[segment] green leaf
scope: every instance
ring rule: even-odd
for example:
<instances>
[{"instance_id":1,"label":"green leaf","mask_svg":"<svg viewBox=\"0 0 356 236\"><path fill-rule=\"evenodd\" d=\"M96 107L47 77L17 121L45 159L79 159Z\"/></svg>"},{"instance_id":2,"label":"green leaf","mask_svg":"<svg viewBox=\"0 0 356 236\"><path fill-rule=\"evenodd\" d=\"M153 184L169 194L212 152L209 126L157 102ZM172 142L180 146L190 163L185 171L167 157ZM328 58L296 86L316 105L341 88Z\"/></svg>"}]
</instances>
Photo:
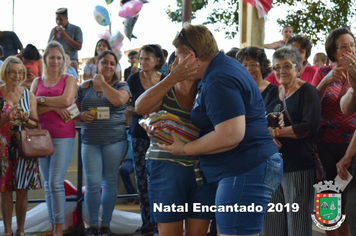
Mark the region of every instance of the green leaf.
<instances>
[{"instance_id":1,"label":"green leaf","mask_svg":"<svg viewBox=\"0 0 356 236\"><path fill-rule=\"evenodd\" d=\"M291 25L294 29L294 34L301 34L310 38L314 45L319 41L324 41L327 34L334 29L346 25L350 25L351 20L355 20L356 12L356 2L348 0L273 0L274 7L285 6L289 8L287 17L283 19L278 19L277 22L281 27L285 25ZM237 33L239 21L239 0L192 0L192 20L196 17L196 12L204 8L209 4L213 4L214 8L203 24L211 24L222 23L223 26L218 27L217 30L225 32L226 38L234 38ZM177 0L176 2L178 10L172 11L166 10L172 22L181 22L182 2L181 0Z\"/></svg>"}]
</instances>

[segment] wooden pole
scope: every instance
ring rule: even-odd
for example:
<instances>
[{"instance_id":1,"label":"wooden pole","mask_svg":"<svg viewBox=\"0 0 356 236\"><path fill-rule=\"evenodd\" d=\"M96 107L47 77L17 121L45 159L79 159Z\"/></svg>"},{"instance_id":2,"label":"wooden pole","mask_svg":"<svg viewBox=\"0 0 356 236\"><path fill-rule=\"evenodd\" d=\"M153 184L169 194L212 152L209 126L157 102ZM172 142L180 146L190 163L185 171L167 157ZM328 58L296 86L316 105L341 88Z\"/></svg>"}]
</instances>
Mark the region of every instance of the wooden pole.
<instances>
[{"instance_id":1,"label":"wooden pole","mask_svg":"<svg viewBox=\"0 0 356 236\"><path fill-rule=\"evenodd\" d=\"M242 48L250 46L263 47L262 42L262 38L264 26L264 18L258 18L257 9L250 4L242 0L240 0L239 9L239 20L240 42L240 48Z\"/></svg>"},{"instance_id":2,"label":"wooden pole","mask_svg":"<svg viewBox=\"0 0 356 236\"><path fill-rule=\"evenodd\" d=\"M184 24L186 22L190 23L192 18L192 0L182 0L182 24Z\"/></svg>"},{"instance_id":3,"label":"wooden pole","mask_svg":"<svg viewBox=\"0 0 356 236\"><path fill-rule=\"evenodd\" d=\"M12 31L14 31L14 3L15 5L14 0L12 2Z\"/></svg>"}]
</instances>

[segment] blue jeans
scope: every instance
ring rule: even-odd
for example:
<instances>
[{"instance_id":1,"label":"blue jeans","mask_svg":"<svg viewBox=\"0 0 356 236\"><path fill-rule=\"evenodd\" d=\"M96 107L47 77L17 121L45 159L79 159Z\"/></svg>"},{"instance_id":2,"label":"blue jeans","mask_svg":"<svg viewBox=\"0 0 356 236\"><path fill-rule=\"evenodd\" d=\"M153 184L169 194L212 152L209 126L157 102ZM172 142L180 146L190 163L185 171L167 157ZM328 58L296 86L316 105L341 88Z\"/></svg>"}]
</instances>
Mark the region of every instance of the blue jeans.
<instances>
[{"instance_id":1,"label":"blue jeans","mask_svg":"<svg viewBox=\"0 0 356 236\"><path fill-rule=\"evenodd\" d=\"M209 206L214 205L217 183L204 184L203 186L197 186L194 166L184 166L177 163L173 163L153 160L146 160L148 186L148 190L151 213L156 223L168 223L180 221L188 218L195 219L209 220L214 218L214 212L204 212L200 211L194 212L193 208L193 204L197 203ZM182 212L177 212L173 211L169 212L161 211L154 207L160 205L167 205L171 206L173 204L183 206L188 203L188 207Z\"/></svg>"},{"instance_id":2,"label":"blue jeans","mask_svg":"<svg viewBox=\"0 0 356 236\"><path fill-rule=\"evenodd\" d=\"M65 209L65 199L64 184L63 184L66 172L69 164L71 160L74 148L74 138L52 138L54 146L54 154L46 158L39 158L40 168L41 174L43 179L45 192L45 197L47 205L49 218L51 223L58 224L64 223L65 215L64 217Z\"/></svg>"},{"instance_id":3,"label":"blue jeans","mask_svg":"<svg viewBox=\"0 0 356 236\"><path fill-rule=\"evenodd\" d=\"M220 233L230 235L251 235L260 233L262 226L264 216L266 213L267 206L275 191L282 181L283 173L283 161L277 152L258 166L246 173L237 176L227 177L220 180L217 189L215 202L216 206L220 206L226 209L231 206L239 206L238 208L231 210L225 210L228 212L216 212L216 219L218 228ZM242 210L246 207L249 210Z\"/></svg>"},{"instance_id":4,"label":"blue jeans","mask_svg":"<svg viewBox=\"0 0 356 236\"><path fill-rule=\"evenodd\" d=\"M117 183L120 161L124 154L126 148L127 142L126 140L106 145L94 145L82 144L82 159L85 177L85 193L84 197L85 203L89 216L89 224L92 226L98 226L100 204L102 203L102 218L101 226L105 226L109 227L115 205L117 198ZM102 196L100 196L100 191L102 185Z\"/></svg>"},{"instance_id":5,"label":"blue jeans","mask_svg":"<svg viewBox=\"0 0 356 236\"><path fill-rule=\"evenodd\" d=\"M133 159L125 159L119 170L120 175L124 184L124 186L128 194L134 194L135 192L135 188L131 180L130 174L134 172L134 168Z\"/></svg>"}]
</instances>

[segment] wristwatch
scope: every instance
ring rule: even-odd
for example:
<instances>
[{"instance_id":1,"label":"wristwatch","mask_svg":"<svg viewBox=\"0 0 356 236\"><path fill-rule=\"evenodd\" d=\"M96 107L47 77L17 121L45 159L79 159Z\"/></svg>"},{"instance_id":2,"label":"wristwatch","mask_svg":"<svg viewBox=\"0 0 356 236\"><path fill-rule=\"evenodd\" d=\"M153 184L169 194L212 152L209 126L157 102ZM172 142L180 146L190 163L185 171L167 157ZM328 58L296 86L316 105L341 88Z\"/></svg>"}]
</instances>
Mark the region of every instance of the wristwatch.
<instances>
[{"instance_id":1,"label":"wristwatch","mask_svg":"<svg viewBox=\"0 0 356 236\"><path fill-rule=\"evenodd\" d=\"M44 96L40 98L40 101L43 105L45 102L45 97Z\"/></svg>"}]
</instances>

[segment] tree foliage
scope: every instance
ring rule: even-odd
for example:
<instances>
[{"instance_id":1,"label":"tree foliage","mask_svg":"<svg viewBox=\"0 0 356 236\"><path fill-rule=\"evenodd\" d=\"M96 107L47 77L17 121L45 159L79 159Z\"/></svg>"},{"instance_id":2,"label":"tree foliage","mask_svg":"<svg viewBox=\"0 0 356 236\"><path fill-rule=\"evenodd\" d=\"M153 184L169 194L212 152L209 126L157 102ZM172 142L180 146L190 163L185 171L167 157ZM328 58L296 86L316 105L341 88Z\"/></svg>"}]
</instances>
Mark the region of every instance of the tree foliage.
<instances>
[{"instance_id":1,"label":"tree foliage","mask_svg":"<svg viewBox=\"0 0 356 236\"><path fill-rule=\"evenodd\" d=\"M207 6L209 2L213 3L214 7L210 15L208 15L206 21L202 24L214 24L219 22L223 25L221 30L224 30L226 37L231 38L235 37L238 30L239 12L238 10L239 0L192 0L192 19L196 19L196 12ZM182 0L176 0L177 5L178 9L174 11L168 9L167 13L173 22L182 22L181 15L182 15L181 11L182 7Z\"/></svg>"},{"instance_id":2,"label":"tree foliage","mask_svg":"<svg viewBox=\"0 0 356 236\"><path fill-rule=\"evenodd\" d=\"M355 1L345 0L320 0L316 1L296 0L276 0L277 7L284 4L291 6L298 6L296 10L289 10L286 19L278 19L277 21L279 25L292 25L296 34L302 34L310 38L314 44L318 41L324 41L326 35L332 30L345 25L351 26L350 20L353 19L356 14Z\"/></svg>"},{"instance_id":3,"label":"tree foliage","mask_svg":"<svg viewBox=\"0 0 356 236\"><path fill-rule=\"evenodd\" d=\"M356 13L356 2L348 0L274 0L273 7L287 6L289 8L287 17L283 19L279 18L277 21L280 26L289 25L293 27L295 34L302 34L310 38L314 44L318 41L324 41L327 34L334 29L346 25L351 25L350 21L355 19ZM192 0L192 17L194 20L197 11L207 6L208 2L212 2L214 7L212 11L208 16L204 24L213 24L219 22L223 24L222 30L224 30L226 37L233 38L238 30L239 13L238 8L239 0ZM167 10L167 13L173 22L181 22L181 14L182 0L176 0L178 9L174 11Z\"/></svg>"}]
</instances>

